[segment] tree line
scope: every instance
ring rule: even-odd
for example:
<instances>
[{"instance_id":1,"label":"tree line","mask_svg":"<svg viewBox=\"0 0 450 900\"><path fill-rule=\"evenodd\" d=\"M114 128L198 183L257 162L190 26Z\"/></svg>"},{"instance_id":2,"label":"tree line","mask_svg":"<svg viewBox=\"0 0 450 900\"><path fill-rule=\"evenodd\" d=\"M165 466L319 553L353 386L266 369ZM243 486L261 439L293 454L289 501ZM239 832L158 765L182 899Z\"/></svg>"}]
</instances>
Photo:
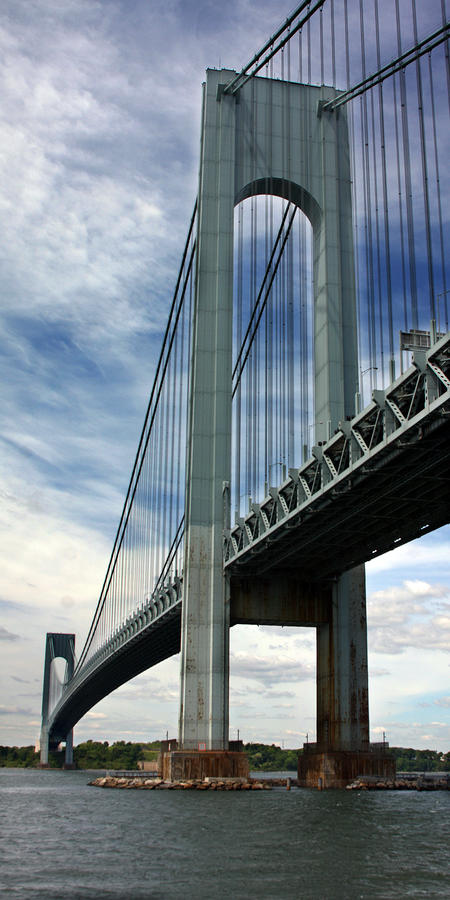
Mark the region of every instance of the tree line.
<instances>
[{"instance_id":1,"label":"tree line","mask_svg":"<svg viewBox=\"0 0 450 900\"><path fill-rule=\"evenodd\" d=\"M74 747L74 764L77 769L110 769L135 770L139 761L156 759L160 745L159 741L136 743L121 741L111 743L88 740ZM303 751L296 749L285 749L278 746L259 743L248 743L242 746L248 757L251 771L296 771L298 755ZM450 772L450 751L418 750L412 748L392 747L388 749L396 761L397 771L406 772L428 772L439 771ZM34 746L16 747L0 746L0 767L37 767L39 763L39 754L34 752ZM51 768L61 768L64 762L64 751L49 753L49 764Z\"/></svg>"}]
</instances>

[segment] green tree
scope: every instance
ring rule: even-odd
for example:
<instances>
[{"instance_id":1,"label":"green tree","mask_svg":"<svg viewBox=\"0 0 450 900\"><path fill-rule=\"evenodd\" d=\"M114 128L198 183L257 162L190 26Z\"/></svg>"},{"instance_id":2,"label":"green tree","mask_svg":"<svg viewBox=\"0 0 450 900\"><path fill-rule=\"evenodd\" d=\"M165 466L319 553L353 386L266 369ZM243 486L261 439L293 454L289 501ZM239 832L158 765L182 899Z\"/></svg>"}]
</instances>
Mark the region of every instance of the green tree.
<instances>
[{"instance_id":1,"label":"green tree","mask_svg":"<svg viewBox=\"0 0 450 900\"><path fill-rule=\"evenodd\" d=\"M273 744L269 745L254 743L249 743L244 746L244 750L248 756L250 769L256 771L297 771L297 764L299 751L294 749L283 749Z\"/></svg>"}]
</instances>

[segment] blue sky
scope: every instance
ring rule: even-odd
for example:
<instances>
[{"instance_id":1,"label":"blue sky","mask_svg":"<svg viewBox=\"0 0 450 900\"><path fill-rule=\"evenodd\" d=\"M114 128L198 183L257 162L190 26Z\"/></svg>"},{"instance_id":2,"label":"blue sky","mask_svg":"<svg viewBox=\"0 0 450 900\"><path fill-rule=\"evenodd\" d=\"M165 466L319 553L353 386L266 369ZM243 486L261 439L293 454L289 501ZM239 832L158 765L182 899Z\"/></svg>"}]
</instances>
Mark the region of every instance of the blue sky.
<instances>
[{"instance_id":1,"label":"blue sky","mask_svg":"<svg viewBox=\"0 0 450 900\"><path fill-rule=\"evenodd\" d=\"M196 192L202 79L207 66L241 67L292 10L273 1L237 0L228 4L102 0L3 0L1 16L0 205L2 221L0 323L1 428L0 657L0 744L29 744L38 736L45 631L74 631L81 650L104 576L144 416L165 321ZM450 603L449 528L379 559L368 566L369 650L372 736L376 741L384 729L392 744L450 749ZM310 629L238 628L232 629L231 735L297 746L314 733L314 634ZM75 743L87 738L148 740L177 732L179 659L172 659L134 680L98 705L76 728Z\"/></svg>"}]
</instances>

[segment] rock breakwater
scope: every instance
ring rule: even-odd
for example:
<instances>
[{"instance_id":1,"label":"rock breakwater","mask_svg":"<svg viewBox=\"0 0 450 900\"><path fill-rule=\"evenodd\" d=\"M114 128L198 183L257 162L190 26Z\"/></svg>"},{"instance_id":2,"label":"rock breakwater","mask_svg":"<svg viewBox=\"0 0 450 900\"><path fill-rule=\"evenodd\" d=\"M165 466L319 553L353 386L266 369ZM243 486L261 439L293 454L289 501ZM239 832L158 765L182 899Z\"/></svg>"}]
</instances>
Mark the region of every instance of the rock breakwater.
<instances>
[{"instance_id":1,"label":"rock breakwater","mask_svg":"<svg viewBox=\"0 0 450 900\"><path fill-rule=\"evenodd\" d=\"M375 790L408 790L423 791L450 790L450 777L443 773L442 777L428 777L421 775L416 777L404 778L398 778L394 780L380 779L373 777L364 777L357 779L347 786L346 790L356 790L360 791Z\"/></svg>"},{"instance_id":2,"label":"rock breakwater","mask_svg":"<svg viewBox=\"0 0 450 900\"><path fill-rule=\"evenodd\" d=\"M88 785L104 788L146 790L179 790L242 791L271 790L273 785L269 780L262 781L238 779L207 779L203 781L190 780L175 782L165 782L160 778L125 777L105 776L94 779ZM282 780L276 779L277 784Z\"/></svg>"}]
</instances>

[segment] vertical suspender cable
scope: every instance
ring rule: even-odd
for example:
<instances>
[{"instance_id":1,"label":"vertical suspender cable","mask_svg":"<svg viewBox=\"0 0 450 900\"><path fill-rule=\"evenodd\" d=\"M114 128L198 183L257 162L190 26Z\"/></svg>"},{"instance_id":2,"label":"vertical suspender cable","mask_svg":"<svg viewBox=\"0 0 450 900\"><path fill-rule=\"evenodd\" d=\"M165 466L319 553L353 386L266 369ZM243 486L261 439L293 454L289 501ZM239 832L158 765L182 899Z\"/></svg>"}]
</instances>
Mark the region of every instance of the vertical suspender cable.
<instances>
[{"instance_id":1,"label":"vertical suspender cable","mask_svg":"<svg viewBox=\"0 0 450 900\"><path fill-rule=\"evenodd\" d=\"M448 330L447 286L444 244L444 234L443 229L439 163L436 124L434 89L432 65L432 58L431 53L428 56L430 88L433 137L435 167L436 179L436 190L438 211L439 233L440 256L441 262L443 305L443 320L445 324L445 330ZM437 306L438 332L441 328L440 307L438 299Z\"/></svg>"},{"instance_id":2,"label":"vertical suspender cable","mask_svg":"<svg viewBox=\"0 0 450 900\"><path fill-rule=\"evenodd\" d=\"M287 320L286 324L288 348L288 407L287 411L288 429L287 456L287 466L293 466L295 461L295 405L294 356L295 334L294 303L294 283L293 264L294 232L289 237L286 248L288 272L287 303ZM289 189L289 201L292 202L292 178L290 149L292 140L291 127L291 93L289 87L289 93L287 131L287 139L289 150L288 167ZM290 44L288 44L288 81L291 82L291 71Z\"/></svg>"},{"instance_id":3,"label":"vertical suspender cable","mask_svg":"<svg viewBox=\"0 0 450 900\"><path fill-rule=\"evenodd\" d=\"M307 84L311 84L311 21L312 20L308 19L307 26Z\"/></svg>"},{"instance_id":4,"label":"vertical suspender cable","mask_svg":"<svg viewBox=\"0 0 450 900\"><path fill-rule=\"evenodd\" d=\"M444 49L446 64L447 89L447 93L449 108L450 113L450 67L449 44L448 39L444 44ZM445 26L447 23L446 4L445 0L441 0L441 4L442 24Z\"/></svg>"},{"instance_id":5,"label":"vertical suspender cable","mask_svg":"<svg viewBox=\"0 0 450 900\"><path fill-rule=\"evenodd\" d=\"M336 53L335 30L335 17L334 0L330 0L331 29L331 48L332 70L332 83L333 87L336 87Z\"/></svg>"},{"instance_id":6,"label":"vertical suspender cable","mask_svg":"<svg viewBox=\"0 0 450 900\"><path fill-rule=\"evenodd\" d=\"M268 381L268 459L266 477L269 487L270 485L270 466L273 461L274 449L274 429L275 425L274 410L274 354L275 350L274 319L274 304L272 295L272 301L268 306L269 348L270 346ZM274 221L274 205L272 193L271 192L270 203L270 218L269 227L270 246L273 247Z\"/></svg>"},{"instance_id":7,"label":"vertical suspender cable","mask_svg":"<svg viewBox=\"0 0 450 900\"><path fill-rule=\"evenodd\" d=\"M186 364L185 347L186 313L185 310L181 320L180 351L180 366L178 386L177 405L178 418L177 425L178 436L177 453L177 476L175 492L176 504L176 522L179 527L182 517L182 504L181 487L184 482L184 467L182 463L185 436L183 432L184 385L186 377L185 368ZM178 567L176 558L175 556L174 575L179 575ZM190 275L190 283L192 279Z\"/></svg>"},{"instance_id":8,"label":"vertical suspender cable","mask_svg":"<svg viewBox=\"0 0 450 900\"><path fill-rule=\"evenodd\" d=\"M411 299L411 312L412 326L418 329L418 307L415 250L414 221L412 199L412 188L408 115L406 81L405 70L400 70L400 88L402 119L403 152L404 160L405 184L408 249L409 272ZM401 27L399 0L395 0L396 6L398 52L400 56L402 50Z\"/></svg>"},{"instance_id":9,"label":"vertical suspender cable","mask_svg":"<svg viewBox=\"0 0 450 900\"><path fill-rule=\"evenodd\" d=\"M372 136L371 141L373 161L372 167L373 171L374 198L375 216L375 244L374 253L376 256L376 277L378 308L378 322L379 336L380 358L380 365L382 376L384 378L384 333L383 324L384 320L382 298L381 263L380 238L379 215L378 184L378 172L375 133L376 135L374 103L374 93L373 90L370 94L371 122L371 132ZM375 376L374 381L376 386L377 380ZM373 373L376 377L377 372Z\"/></svg>"},{"instance_id":10,"label":"vertical suspender cable","mask_svg":"<svg viewBox=\"0 0 450 900\"><path fill-rule=\"evenodd\" d=\"M176 434L179 433L177 426L176 406L177 390L177 385L181 380L181 373L179 370L178 351L179 347L179 330L174 344L173 359L173 377L172 392L170 414L170 425L169 429L170 441L169 464L168 482L169 498L169 512L168 535L167 546L171 545L173 534L174 511L175 489L174 491L176 448Z\"/></svg>"},{"instance_id":11,"label":"vertical suspender cable","mask_svg":"<svg viewBox=\"0 0 450 900\"><path fill-rule=\"evenodd\" d=\"M393 323L392 292L390 239L387 176L386 147L384 112L384 99L383 86L380 82L378 91L379 113L379 123L381 147L381 165L383 204L384 227L384 243L387 301L387 309L388 327L390 382L395 378ZM376 49L378 69L381 65L378 0L375 0Z\"/></svg>"},{"instance_id":12,"label":"vertical suspender cable","mask_svg":"<svg viewBox=\"0 0 450 900\"><path fill-rule=\"evenodd\" d=\"M266 486L267 479L268 457L268 380L269 358L268 321L268 311L267 305L264 314L264 381L263 385L264 405L263 427L264 441L263 477ZM266 268L269 258L269 206L270 200L268 195L270 191L270 180L264 200L264 257Z\"/></svg>"},{"instance_id":13,"label":"vertical suspender cable","mask_svg":"<svg viewBox=\"0 0 450 900\"><path fill-rule=\"evenodd\" d=\"M373 373L376 366L376 343L374 297L373 261L372 252L372 232L369 147L369 131L367 111L367 98L365 94L361 96L362 118L362 142L364 210L365 244L366 273L367 319L369 351L369 370L371 387L373 383ZM365 43L362 0L360 0L360 37L361 45L362 77L366 77Z\"/></svg>"},{"instance_id":14,"label":"vertical suspender cable","mask_svg":"<svg viewBox=\"0 0 450 900\"><path fill-rule=\"evenodd\" d=\"M362 340L361 309L360 270L359 244L358 237L358 224L359 220L357 198L357 193L355 189L352 192L352 208L353 228L355 251L355 257L354 261L355 271L356 304L357 326L358 356L359 361L363 359L362 352ZM349 31L348 0L344 0L344 33L345 55L345 78L346 88L349 89L350 85L350 44ZM358 169L356 159L356 125L355 121L356 117L354 104L351 104L349 114L350 140L350 146L351 162L354 184L356 177L356 173ZM363 387L360 383L359 390L362 394Z\"/></svg>"},{"instance_id":15,"label":"vertical suspender cable","mask_svg":"<svg viewBox=\"0 0 450 900\"><path fill-rule=\"evenodd\" d=\"M299 83L302 83L303 75L303 71L302 48L302 44L303 28L298 33L298 79Z\"/></svg>"},{"instance_id":16,"label":"vertical suspender cable","mask_svg":"<svg viewBox=\"0 0 450 900\"><path fill-rule=\"evenodd\" d=\"M427 154L426 149L423 104L423 95L421 65L421 61L418 57L416 60L416 70L420 140L421 152L423 194L425 221L425 226L427 253L428 280L429 298L429 319L436 320L436 309L434 287L433 256L430 219L431 219L429 197L428 174ZM414 43L418 43L416 0L412 0Z\"/></svg>"},{"instance_id":17,"label":"vertical suspender cable","mask_svg":"<svg viewBox=\"0 0 450 900\"><path fill-rule=\"evenodd\" d=\"M323 10L324 9L320 8L319 16L320 36L320 84L323 85L325 80L324 77L324 46L323 23Z\"/></svg>"},{"instance_id":18,"label":"vertical suspender cable","mask_svg":"<svg viewBox=\"0 0 450 900\"><path fill-rule=\"evenodd\" d=\"M394 110L395 133L396 153L396 161L398 196L399 225L401 260L402 283L403 305L403 328L408 331L409 323L409 312L407 300L406 283L406 255L404 237L403 205L402 196L401 162L400 159L400 139L398 122L399 114L401 117L401 104L400 109L397 100L396 75L393 75Z\"/></svg>"},{"instance_id":19,"label":"vertical suspender cable","mask_svg":"<svg viewBox=\"0 0 450 900\"><path fill-rule=\"evenodd\" d=\"M167 531L168 505L166 499L166 495L168 479L168 461L169 427L169 401L171 390L172 362L173 356L173 347L165 381L162 406L162 417L163 421L160 463L160 470L161 472L159 485L158 498L160 525L159 556L158 573L162 571L167 549ZM175 340L173 346L175 346Z\"/></svg>"},{"instance_id":20,"label":"vertical suspender cable","mask_svg":"<svg viewBox=\"0 0 450 900\"><path fill-rule=\"evenodd\" d=\"M241 474L241 451L242 429L242 418L241 407L242 401L241 384L239 384L234 408L235 436L235 441L234 488L235 492L234 503L236 517L240 516ZM243 236L243 203L238 206L238 240L237 244L236 287L235 343L237 349L240 345L241 341L242 319L242 284Z\"/></svg>"}]
</instances>

